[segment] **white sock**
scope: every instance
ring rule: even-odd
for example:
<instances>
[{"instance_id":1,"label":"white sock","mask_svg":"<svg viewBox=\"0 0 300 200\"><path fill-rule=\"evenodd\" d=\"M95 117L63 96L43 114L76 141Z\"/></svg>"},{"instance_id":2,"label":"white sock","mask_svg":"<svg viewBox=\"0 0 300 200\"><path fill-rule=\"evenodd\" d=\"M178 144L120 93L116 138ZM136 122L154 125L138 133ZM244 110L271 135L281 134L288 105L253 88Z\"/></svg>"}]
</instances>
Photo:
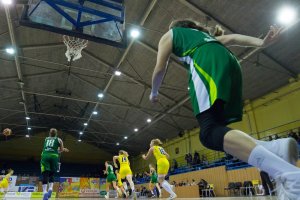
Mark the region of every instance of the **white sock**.
<instances>
[{"instance_id":1,"label":"white sock","mask_svg":"<svg viewBox=\"0 0 300 200\"><path fill-rule=\"evenodd\" d=\"M274 178L276 178L282 174L282 173L287 172L299 171L299 168L295 167L269 151L261 145L257 145L252 151L249 156L248 161L249 164L258 168L266 172L271 176Z\"/></svg>"},{"instance_id":2,"label":"white sock","mask_svg":"<svg viewBox=\"0 0 300 200\"><path fill-rule=\"evenodd\" d=\"M151 194L154 195L154 191L152 190L151 189Z\"/></svg>"},{"instance_id":3,"label":"white sock","mask_svg":"<svg viewBox=\"0 0 300 200\"><path fill-rule=\"evenodd\" d=\"M174 195L175 195L175 194L172 189L170 184L165 180L164 180L161 185L169 194Z\"/></svg>"},{"instance_id":4,"label":"white sock","mask_svg":"<svg viewBox=\"0 0 300 200\"><path fill-rule=\"evenodd\" d=\"M108 192L106 194L109 198L109 192Z\"/></svg>"},{"instance_id":5,"label":"white sock","mask_svg":"<svg viewBox=\"0 0 300 200\"><path fill-rule=\"evenodd\" d=\"M132 181L128 184L130 184L130 188L131 188L133 192L135 189L133 181Z\"/></svg>"},{"instance_id":6,"label":"white sock","mask_svg":"<svg viewBox=\"0 0 300 200\"><path fill-rule=\"evenodd\" d=\"M126 182L123 182L123 186L126 192L128 189L128 187Z\"/></svg>"},{"instance_id":7,"label":"white sock","mask_svg":"<svg viewBox=\"0 0 300 200\"><path fill-rule=\"evenodd\" d=\"M48 192L49 190L53 191L53 182L51 183L49 183L49 187Z\"/></svg>"},{"instance_id":8,"label":"white sock","mask_svg":"<svg viewBox=\"0 0 300 200\"><path fill-rule=\"evenodd\" d=\"M47 193L47 184L43 184L42 186L43 190L43 194Z\"/></svg>"}]
</instances>

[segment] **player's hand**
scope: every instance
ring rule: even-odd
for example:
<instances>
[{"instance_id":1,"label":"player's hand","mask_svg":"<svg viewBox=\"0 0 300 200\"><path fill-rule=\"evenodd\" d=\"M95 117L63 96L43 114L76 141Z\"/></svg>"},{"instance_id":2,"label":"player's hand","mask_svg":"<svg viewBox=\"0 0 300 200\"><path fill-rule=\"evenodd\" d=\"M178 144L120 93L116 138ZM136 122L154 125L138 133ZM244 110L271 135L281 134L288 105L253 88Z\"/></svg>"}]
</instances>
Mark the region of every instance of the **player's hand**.
<instances>
[{"instance_id":1,"label":"player's hand","mask_svg":"<svg viewBox=\"0 0 300 200\"><path fill-rule=\"evenodd\" d=\"M144 154L143 153L142 158L146 160L146 155Z\"/></svg>"},{"instance_id":2,"label":"player's hand","mask_svg":"<svg viewBox=\"0 0 300 200\"><path fill-rule=\"evenodd\" d=\"M118 168L118 165L116 164L113 165L115 166L113 167Z\"/></svg>"},{"instance_id":3,"label":"player's hand","mask_svg":"<svg viewBox=\"0 0 300 200\"><path fill-rule=\"evenodd\" d=\"M157 92L156 94L151 92L150 97L149 95L149 100L153 103L155 103L159 101L158 94Z\"/></svg>"},{"instance_id":4,"label":"player's hand","mask_svg":"<svg viewBox=\"0 0 300 200\"><path fill-rule=\"evenodd\" d=\"M265 47L274 42L279 38L280 34L281 33L283 29L282 27L279 27L275 25L273 26L271 26L269 31L263 40L262 47Z\"/></svg>"},{"instance_id":5,"label":"player's hand","mask_svg":"<svg viewBox=\"0 0 300 200\"><path fill-rule=\"evenodd\" d=\"M65 152L69 152L69 149L65 148L62 150Z\"/></svg>"}]
</instances>

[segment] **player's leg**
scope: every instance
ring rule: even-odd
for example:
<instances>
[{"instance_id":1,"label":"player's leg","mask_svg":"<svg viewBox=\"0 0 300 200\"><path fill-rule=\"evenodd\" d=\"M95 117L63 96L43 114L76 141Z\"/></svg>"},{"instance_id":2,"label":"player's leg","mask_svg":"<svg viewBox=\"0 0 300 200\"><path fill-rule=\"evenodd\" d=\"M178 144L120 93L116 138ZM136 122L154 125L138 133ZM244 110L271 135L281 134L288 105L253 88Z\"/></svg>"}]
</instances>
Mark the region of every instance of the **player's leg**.
<instances>
[{"instance_id":1,"label":"player's leg","mask_svg":"<svg viewBox=\"0 0 300 200\"><path fill-rule=\"evenodd\" d=\"M151 193L151 197L154 198L155 196L153 189L155 189L153 187L152 180L151 180L148 185L148 188Z\"/></svg>"},{"instance_id":2,"label":"player's leg","mask_svg":"<svg viewBox=\"0 0 300 200\"><path fill-rule=\"evenodd\" d=\"M58 156L54 155L53 155L49 158L50 162L50 165L51 169L49 173L49 183L48 194L48 198L52 198L51 197L53 190L54 181L55 177L54 178L56 171L57 173L59 163L59 159Z\"/></svg>"},{"instance_id":3,"label":"player's leg","mask_svg":"<svg viewBox=\"0 0 300 200\"><path fill-rule=\"evenodd\" d=\"M51 169L49 159L47 154L43 154L41 158L41 163L40 161L41 166L42 178L43 197L43 200L48 200L48 195L47 188L49 180L49 174Z\"/></svg>"},{"instance_id":4,"label":"player's leg","mask_svg":"<svg viewBox=\"0 0 300 200\"><path fill-rule=\"evenodd\" d=\"M138 198L136 197L135 188L132 178L132 174L131 169L130 171L126 176L127 181L129 182L130 188L131 188L134 199Z\"/></svg>"},{"instance_id":5,"label":"player's leg","mask_svg":"<svg viewBox=\"0 0 300 200\"><path fill-rule=\"evenodd\" d=\"M159 192L159 196L161 199L162 195L162 191L158 182L155 183L157 184L155 184Z\"/></svg>"},{"instance_id":6,"label":"player's leg","mask_svg":"<svg viewBox=\"0 0 300 200\"><path fill-rule=\"evenodd\" d=\"M117 197L122 195L122 192L118 186L117 185L116 180L115 178L113 182L112 180L113 187L117 192Z\"/></svg>"},{"instance_id":7,"label":"player's leg","mask_svg":"<svg viewBox=\"0 0 300 200\"><path fill-rule=\"evenodd\" d=\"M172 189L171 185L165 179L165 177L168 173L169 167L169 163L167 159L159 159L157 162L157 166L158 180L160 184L170 195L171 196L167 199L175 199L177 196Z\"/></svg>"},{"instance_id":8,"label":"player's leg","mask_svg":"<svg viewBox=\"0 0 300 200\"><path fill-rule=\"evenodd\" d=\"M279 157L259 144L251 137L245 133L241 131L237 130L232 130L228 128L219 120L223 113L223 108L224 104L220 103L214 105L212 108L197 116L197 118L201 128L200 137L202 144L208 148L219 151L224 151L262 170L267 172L268 174L276 179L281 177L282 174L286 172L296 172L295 176L300 179L300 170L296 167ZM300 191L296 194L300 195Z\"/></svg>"},{"instance_id":9,"label":"player's leg","mask_svg":"<svg viewBox=\"0 0 300 200\"><path fill-rule=\"evenodd\" d=\"M105 197L104 195L105 199L109 199L109 193L111 182L110 183L108 179L106 182L106 193Z\"/></svg>"}]
</instances>

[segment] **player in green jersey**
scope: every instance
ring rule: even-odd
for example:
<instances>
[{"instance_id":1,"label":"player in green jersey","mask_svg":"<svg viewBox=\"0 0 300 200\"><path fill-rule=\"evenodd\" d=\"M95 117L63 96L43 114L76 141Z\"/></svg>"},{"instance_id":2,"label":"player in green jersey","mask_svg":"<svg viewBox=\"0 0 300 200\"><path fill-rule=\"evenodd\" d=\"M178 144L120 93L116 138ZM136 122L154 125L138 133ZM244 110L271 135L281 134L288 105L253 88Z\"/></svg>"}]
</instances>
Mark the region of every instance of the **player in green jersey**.
<instances>
[{"instance_id":1,"label":"player in green jersey","mask_svg":"<svg viewBox=\"0 0 300 200\"><path fill-rule=\"evenodd\" d=\"M184 63L189 72L189 93L195 115L201 128L200 137L202 144L208 148L219 151L224 151L248 163L265 171L277 180L279 191L279 196L284 195L291 199L297 199L300 195L300 191L296 185L300 185L300 169L294 166L298 158L297 144L292 139L284 139L270 142L258 141L241 131L230 129L227 125L242 119L242 75L239 63L236 57L230 50L226 48L226 45L235 45L251 47L266 47L279 38L282 29L272 25L267 35L263 39L237 34L224 35L222 31L218 31L218 34L214 36L208 29L199 23L192 20L178 20L171 23L168 32L164 34L159 42L158 48L157 61L152 78L152 90L150 95L150 99L153 103L158 101L158 91L166 71L169 58L172 53L181 59Z\"/></svg>"},{"instance_id":2,"label":"player in green jersey","mask_svg":"<svg viewBox=\"0 0 300 200\"><path fill-rule=\"evenodd\" d=\"M108 161L106 161L105 164L106 169L104 170L104 174L108 175L107 176L106 181L106 193L105 198L108 199L109 199L109 193L110 185L112 184L114 189L116 190L120 197L122 194L122 192L119 187L118 189L117 182L116 184L117 179L114 173L112 164ZM118 195L117 196L118 198Z\"/></svg>"},{"instance_id":3,"label":"player in green jersey","mask_svg":"<svg viewBox=\"0 0 300 200\"><path fill-rule=\"evenodd\" d=\"M64 147L63 142L60 138L57 137L57 131L55 128L51 128L49 132L49 137L45 138L43 149L41 156L41 163L40 161L41 166L43 190L43 200L47 200L47 199L51 198L52 191L53 191L54 175L57 172L59 159L59 153L65 152L69 152L69 150L68 149ZM49 182L49 188L47 192L47 186Z\"/></svg>"},{"instance_id":4,"label":"player in green jersey","mask_svg":"<svg viewBox=\"0 0 300 200\"><path fill-rule=\"evenodd\" d=\"M158 182L158 176L155 169L152 165L153 164L149 164L149 171L150 169L149 173L147 172L144 173L149 176L150 176L149 189L151 191L152 197L153 199L155 196L154 192L155 186L156 186L159 192L159 197L161 198L162 195L160 186Z\"/></svg>"}]
</instances>

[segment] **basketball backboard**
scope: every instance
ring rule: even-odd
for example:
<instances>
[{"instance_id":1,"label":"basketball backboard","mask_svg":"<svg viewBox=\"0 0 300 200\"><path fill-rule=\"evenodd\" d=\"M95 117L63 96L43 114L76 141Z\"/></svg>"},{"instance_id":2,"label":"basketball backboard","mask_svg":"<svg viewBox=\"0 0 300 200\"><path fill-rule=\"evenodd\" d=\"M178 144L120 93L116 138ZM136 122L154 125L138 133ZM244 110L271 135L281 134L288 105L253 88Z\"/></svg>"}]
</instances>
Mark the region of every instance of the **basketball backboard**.
<instances>
[{"instance_id":1,"label":"basketball backboard","mask_svg":"<svg viewBox=\"0 0 300 200\"><path fill-rule=\"evenodd\" d=\"M125 16L124 0L30 0L28 5L25 6L20 22L21 25L53 32L65 35L67 35L118 47L126 47Z\"/></svg>"}]
</instances>

